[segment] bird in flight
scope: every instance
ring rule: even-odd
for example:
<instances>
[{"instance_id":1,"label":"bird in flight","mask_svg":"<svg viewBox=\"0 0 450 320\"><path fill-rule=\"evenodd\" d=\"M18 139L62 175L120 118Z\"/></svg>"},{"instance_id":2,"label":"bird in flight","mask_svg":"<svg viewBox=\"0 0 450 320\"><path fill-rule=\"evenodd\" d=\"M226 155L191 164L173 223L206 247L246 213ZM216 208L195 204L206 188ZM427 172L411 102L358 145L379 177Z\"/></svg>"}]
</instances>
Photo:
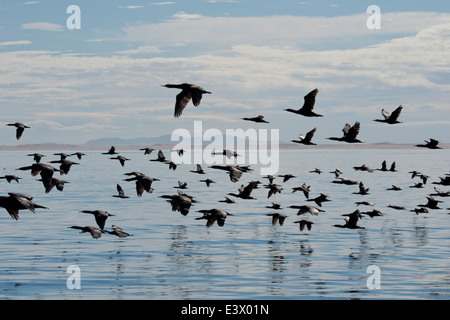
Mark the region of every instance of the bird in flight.
<instances>
[{"instance_id":1,"label":"bird in flight","mask_svg":"<svg viewBox=\"0 0 450 320\"><path fill-rule=\"evenodd\" d=\"M304 97L304 102L303 106L299 109L298 110L292 109L284 109L284 111L286 111L294 113L305 116L306 117L322 117L322 115L315 113L313 110L315 104L316 98L316 96L319 90L318 89L314 89L314 90L310 92L305 96Z\"/></svg>"},{"instance_id":2,"label":"bird in flight","mask_svg":"<svg viewBox=\"0 0 450 320\"><path fill-rule=\"evenodd\" d=\"M203 94L211 94L211 92L207 91L203 88L197 85L188 83L183 83L181 84L166 84L161 86L168 88L177 88L183 90L176 96L176 100L174 113L174 117L177 118L181 116L182 112L188 103L191 99L195 107L199 107Z\"/></svg>"},{"instance_id":3,"label":"bird in flight","mask_svg":"<svg viewBox=\"0 0 450 320\"><path fill-rule=\"evenodd\" d=\"M25 129L26 128L30 128L30 127L20 122L16 122L14 123L10 123L6 125L9 126L15 126L16 128L16 138L18 141L21 137Z\"/></svg>"},{"instance_id":4,"label":"bird in flight","mask_svg":"<svg viewBox=\"0 0 450 320\"><path fill-rule=\"evenodd\" d=\"M356 138L360 131L360 124L359 122L355 122L355 123L352 127L351 125L347 123L342 130L343 132L343 136L341 137L332 137L326 139L337 141L340 141L350 143L362 143L362 141L361 141Z\"/></svg>"},{"instance_id":5,"label":"bird in flight","mask_svg":"<svg viewBox=\"0 0 450 320\"><path fill-rule=\"evenodd\" d=\"M387 111L384 109L383 108L381 112L384 118L385 119L375 119L374 121L378 122L382 122L390 124L397 124L402 122L398 121L398 118L403 108L401 105L395 109L392 113L392 114Z\"/></svg>"}]
</instances>

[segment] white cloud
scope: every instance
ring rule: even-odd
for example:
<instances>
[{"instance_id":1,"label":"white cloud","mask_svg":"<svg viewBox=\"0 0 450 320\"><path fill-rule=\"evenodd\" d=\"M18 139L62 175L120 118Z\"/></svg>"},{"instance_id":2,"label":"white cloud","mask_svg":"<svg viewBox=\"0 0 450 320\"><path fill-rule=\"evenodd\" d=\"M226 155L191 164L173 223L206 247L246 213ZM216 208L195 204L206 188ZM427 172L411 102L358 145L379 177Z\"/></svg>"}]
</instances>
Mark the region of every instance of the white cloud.
<instances>
[{"instance_id":1,"label":"white cloud","mask_svg":"<svg viewBox=\"0 0 450 320\"><path fill-rule=\"evenodd\" d=\"M0 46L4 46L17 45L24 45L31 44L32 42L28 40L20 40L16 41L12 41L0 42Z\"/></svg>"},{"instance_id":2,"label":"white cloud","mask_svg":"<svg viewBox=\"0 0 450 320\"><path fill-rule=\"evenodd\" d=\"M169 5L175 4L175 2L160 2L156 3L151 3L150 5L154 6L158 6Z\"/></svg>"},{"instance_id":3,"label":"white cloud","mask_svg":"<svg viewBox=\"0 0 450 320\"><path fill-rule=\"evenodd\" d=\"M45 31L63 31L64 29L65 28L61 25L52 23L44 22L35 22L31 23L27 23L22 25L22 29L42 30Z\"/></svg>"},{"instance_id":4,"label":"white cloud","mask_svg":"<svg viewBox=\"0 0 450 320\"><path fill-rule=\"evenodd\" d=\"M116 51L115 53L127 55L144 54L151 54L164 52L161 49L155 46L140 46L135 49L124 50L120 51Z\"/></svg>"},{"instance_id":5,"label":"white cloud","mask_svg":"<svg viewBox=\"0 0 450 320\"><path fill-rule=\"evenodd\" d=\"M123 28L124 34L121 40L132 42L148 43L153 45L166 46L183 44L187 45L194 44L213 49L224 48L229 48L233 45L243 44L281 46L290 46L298 48L325 43L329 46L331 44L355 46L355 39L360 39L362 43L376 43L380 41L380 37L396 34L411 35L430 26L446 23L450 18L450 14L429 12L414 12L386 13L382 14L382 30L369 30L366 25L367 14L332 17L275 16L255 17L211 17L182 12L178 12L172 16L173 19L164 22L138 25L130 25Z\"/></svg>"}]
</instances>

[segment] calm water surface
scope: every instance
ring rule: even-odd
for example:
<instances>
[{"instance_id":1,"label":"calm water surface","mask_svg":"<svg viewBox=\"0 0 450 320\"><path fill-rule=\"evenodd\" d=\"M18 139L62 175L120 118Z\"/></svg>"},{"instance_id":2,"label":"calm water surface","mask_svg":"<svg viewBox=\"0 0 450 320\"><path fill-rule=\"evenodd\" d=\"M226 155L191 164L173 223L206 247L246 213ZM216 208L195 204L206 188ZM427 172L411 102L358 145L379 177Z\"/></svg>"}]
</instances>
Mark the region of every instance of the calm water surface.
<instances>
[{"instance_id":1,"label":"calm water surface","mask_svg":"<svg viewBox=\"0 0 450 320\"><path fill-rule=\"evenodd\" d=\"M427 202L426 195L432 193L435 186L447 191L450 187L431 184L450 171L450 150L422 150L416 149L378 150L297 149L280 151L280 174L291 173L298 176L285 183L278 177L275 182L283 185L283 193L267 198L267 189L262 188L254 191L255 200L236 199L234 204L219 203L226 194L253 180L268 181L260 176L256 165L236 183L230 182L226 172L205 167L206 175L191 173L196 165L180 165L176 171L168 170L168 165L151 161L157 154L145 155L140 151L124 151L120 153L131 159L124 166L97 151L86 151L87 155L62 178L70 182L61 193L55 189L46 195L41 183L28 172L16 171L18 167L32 164L32 158L24 151L2 151L0 157L2 174L16 174L23 178L19 184L0 180L2 196L12 191L34 195L34 201L49 208L35 212L21 211L19 221L12 220L4 208L0 217L0 299L299 299L449 299L450 295L450 199L439 197L441 209L417 215L409 210ZM98 240L67 227L74 225L96 225L93 216L78 211L103 209L115 215L107 220L107 230L114 223L135 236L121 239L106 233ZM199 201L186 216L171 211L170 204L157 196L176 193L177 180L189 182L187 192ZM310 199L326 192L332 201L323 203L323 212L316 216L306 215L297 217L297 210L285 208L291 205L310 204L301 192L291 193L292 189L305 183L311 186ZM122 181L130 171L139 171L162 180L153 183L154 193L137 198L134 183ZM358 223L366 229L351 230L336 228L333 224L344 224L343 215L358 209L362 211L380 210L385 216L372 218L366 217ZM196 210L220 208L235 214L228 217L225 226L206 228L204 220L194 220L202 215ZM343 172L342 176L363 182L371 190L369 195L357 195L358 187L333 184L334 174L328 173L339 167ZM265 208L273 201L283 205L282 213L289 215L283 226L272 226L270 217L265 215L275 210ZM81 270L81 289L68 289L66 282L69 276L66 268L76 264ZM352 167L365 164L377 170L384 159L389 165L395 160L398 172L359 172ZM371 290L367 288L368 266L379 266L381 288ZM431 176L423 189L409 188L420 180L411 178L411 170L417 170ZM307 219L314 222L312 230L301 232L294 220ZM122 186L129 199L114 198L117 183ZM358 206L354 202L364 200L374 202L376 207ZM57 159L53 151L41 151L47 155L44 162ZM407 210L399 211L386 207L390 204L405 206ZM207 177L217 182L208 188L201 180ZM393 184L403 187L402 191L385 191ZM314 168L321 168L322 174L310 173Z\"/></svg>"}]
</instances>

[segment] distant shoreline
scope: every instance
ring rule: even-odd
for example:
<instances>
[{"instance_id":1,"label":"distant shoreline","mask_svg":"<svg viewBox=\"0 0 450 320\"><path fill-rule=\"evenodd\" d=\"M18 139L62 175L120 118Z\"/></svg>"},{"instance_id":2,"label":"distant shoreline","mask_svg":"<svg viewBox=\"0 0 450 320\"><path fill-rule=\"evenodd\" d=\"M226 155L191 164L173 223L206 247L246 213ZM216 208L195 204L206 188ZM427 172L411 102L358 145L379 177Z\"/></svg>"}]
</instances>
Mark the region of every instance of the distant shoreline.
<instances>
[{"instance_id":1,"label":"distant shoreline","mask_svg":"<svg viewBox=\"0 0 450 320\"><path fill-rule=\"evenodd\" d=\"M333 144L309 146L294 144L279 144L279 150L302 149L308 150L333 149L358 149L362 150L379 149L422 149L415 146L415 144L405 144L383 143L365 143L361 144ZM49 150L75 150L79 151L84 150L107 150L111 145L88 146L63 144L26 144L22 145L0 145L0 151L26 151ZM139 145L116 146L116 150L138 150L142 148L150 147L151 148L164 150L171 149L178 144L175 143L173 144L159 144L143 146ZM440 144L442 149L446 149L450 148L450 144Z\"/></svg>"}]
</instances>

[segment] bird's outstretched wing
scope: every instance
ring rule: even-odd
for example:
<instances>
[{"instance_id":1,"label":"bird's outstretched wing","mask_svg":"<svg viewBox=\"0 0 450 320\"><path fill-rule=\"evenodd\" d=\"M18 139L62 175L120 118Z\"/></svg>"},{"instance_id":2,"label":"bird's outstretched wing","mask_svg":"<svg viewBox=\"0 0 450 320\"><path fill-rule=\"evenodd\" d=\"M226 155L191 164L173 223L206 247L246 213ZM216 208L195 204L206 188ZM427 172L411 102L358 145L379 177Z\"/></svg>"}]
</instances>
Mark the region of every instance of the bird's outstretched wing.
<instances>
[{"instance_id":1,"label":"bird's outstretched wing","mask_svg":"<svg viewBox=\"0 0 450 320\"><path fill-rule=\"evenodd\" d=\"M182 112L190 100L192 96L190 92L186 90L182 90L176 97L175 109L174 113L174 117L178 118L179 117L181 116Z\"/></svg>"},{"instance_id":2,"label":"bird's outstretched wing","mask_svg":"<svg viewBox=\"0 0 450 320\"><path fill-rule=\"evenodd\" d=\"M304 97L304 103L301 109L305 111L312 111L313 107L314 108L317 92L318 94L318 89L314 89L314 90L310 92L305 96Z\"/></svg>"}]
</instances>

